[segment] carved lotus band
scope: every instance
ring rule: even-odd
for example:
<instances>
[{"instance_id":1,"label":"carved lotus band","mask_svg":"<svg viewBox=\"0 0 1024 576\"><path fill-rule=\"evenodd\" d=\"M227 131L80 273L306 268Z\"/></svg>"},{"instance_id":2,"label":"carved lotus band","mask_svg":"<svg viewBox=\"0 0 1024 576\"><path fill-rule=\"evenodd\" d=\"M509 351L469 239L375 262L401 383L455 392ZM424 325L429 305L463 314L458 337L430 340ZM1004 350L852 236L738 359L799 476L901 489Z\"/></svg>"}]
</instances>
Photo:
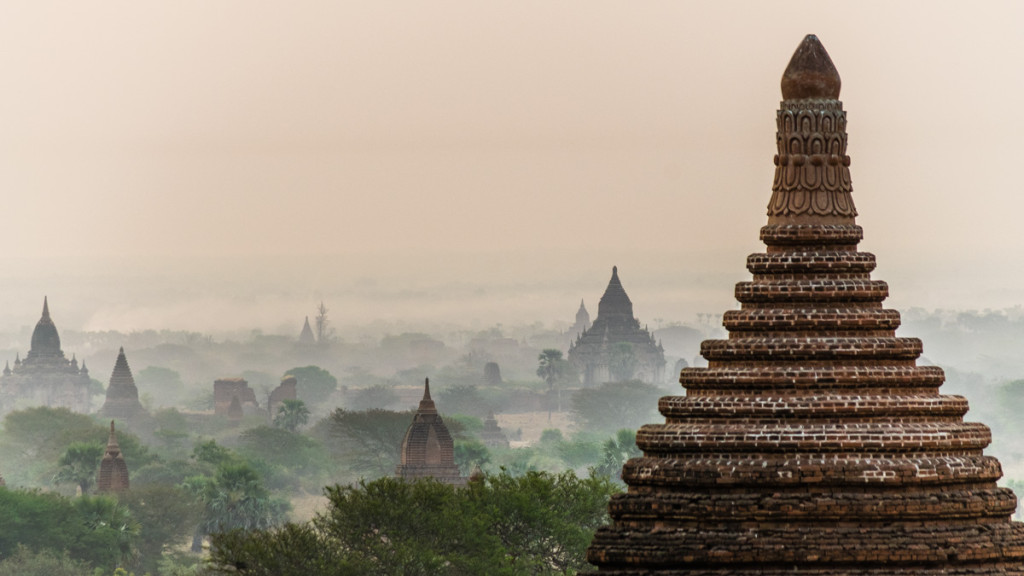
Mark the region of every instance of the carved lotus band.
<instances>
[{"instance_id":1,"label":"carved lotus band","mask_svg":"<svg viewBox=\"0 0 1024 576\"><path fill-rule=\"evenodd\" d=\"M845 114L839 101L793 100L783 102L777 114L777 153L774 158L776 168L772 198L768 208L768 215L781 216L808 215L856 217L856 210L851 199L852 184L849 170L850 158L846 153L847 140Z\"/></svg>"}]
</instances>

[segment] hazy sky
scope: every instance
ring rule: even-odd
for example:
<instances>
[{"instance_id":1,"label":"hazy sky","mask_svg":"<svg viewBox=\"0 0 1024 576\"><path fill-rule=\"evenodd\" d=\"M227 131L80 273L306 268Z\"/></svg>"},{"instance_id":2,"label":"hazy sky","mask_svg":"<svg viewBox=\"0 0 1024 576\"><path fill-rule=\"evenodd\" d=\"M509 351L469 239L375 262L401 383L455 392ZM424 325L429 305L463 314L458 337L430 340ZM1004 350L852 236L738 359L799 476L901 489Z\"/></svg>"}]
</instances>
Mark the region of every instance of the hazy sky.
<instances>
[{"instance_id":1,"label":"hazy sky","mask_svg":"<svg viewBox=\"0 0 1024 576\"><path fill-rule=\"evenodd\" d=\"M595 307L614 263L642 321L692 319L694 312L728 309L747 254L756 250L773 174L774 122L781 73L805 33L818 33L842 76L856 201L866 238L861 246L879 256L877 278L890 281L890 307L999 308L1024 303L1024 234L1020 233L1024 73L1024 2L727 2L551 0L392 2L205 0L87 2L34 0L0 3L0 309L0 325L31 325L46 292L61 326L92 329L288 327L325 297L339 323L441 318L486 326L499 322L571 320L580 297Z\"/></svg>"}]
</instances>

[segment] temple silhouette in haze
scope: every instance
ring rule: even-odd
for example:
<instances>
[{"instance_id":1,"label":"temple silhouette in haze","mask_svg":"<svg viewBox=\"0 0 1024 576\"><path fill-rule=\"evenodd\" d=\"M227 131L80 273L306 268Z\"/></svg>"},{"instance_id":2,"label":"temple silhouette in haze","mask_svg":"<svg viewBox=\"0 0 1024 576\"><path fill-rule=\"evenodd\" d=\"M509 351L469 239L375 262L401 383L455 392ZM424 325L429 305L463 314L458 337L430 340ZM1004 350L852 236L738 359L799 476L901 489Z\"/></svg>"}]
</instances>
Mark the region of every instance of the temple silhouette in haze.
<instances>
[{"instance_id":1,"label":"temple silhouette in haze","mask_svg":"<svg viewBox=\"0 0 1024 576\"><path fill-rule=\"evenodd\" d=\"M59 334L49 312L48 299L44 297L42 314L33 331L30 348L24 359L17 356L12 366L6 363L0 378L0 416L20 407L41 406L62 407L85 414L90 411L90 381L89 372L83 361L80 368L76 358L67 359L62 349Z\"/></svg>"}]
</instances>

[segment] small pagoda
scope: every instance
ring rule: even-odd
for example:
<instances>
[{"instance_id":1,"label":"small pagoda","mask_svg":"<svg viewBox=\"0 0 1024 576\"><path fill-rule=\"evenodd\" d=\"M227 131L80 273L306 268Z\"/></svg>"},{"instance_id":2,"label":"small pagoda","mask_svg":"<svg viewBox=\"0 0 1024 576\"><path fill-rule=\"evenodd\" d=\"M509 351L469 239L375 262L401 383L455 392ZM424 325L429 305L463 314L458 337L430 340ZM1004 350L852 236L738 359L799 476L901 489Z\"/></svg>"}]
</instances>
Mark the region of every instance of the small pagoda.
<instances>
[{"instance_id":1,"label":"small pagoda","mask_svg":"<svg viewBox=\"0 0 1024 576\"><path fill-rule=\"evenodd\" d=\"M400 463L396 470L396 477L407 479L414 479L430 477L444 483L460 486L466 484L466 478L461 476L460 471L454 461L454 442L430 395L429 379L426 379L424 393L412 422L405 433L400 450Z\"/></svg>"},{"instance_id":2,"label":"small pagoda","mask_svg":"<svg viewBox=\"0 0 1024 576\"><path fill-rule=\"evenodd\" d=\"M629 490L610 501L611 525L598 530L587 555L601 575L903 575L910 576L1024 574L1024 525L1010 521L1017 502L1011 490L995 485L1002 473L998 460L982 453L992 437L987 426L962 420L969 407L964 397L939 394L945 376L939 367L916 365L923 348L920 339L895 336L901 315L881 305L889 293L885 282L871 279L876 257L856 248L862 236L851 194L845 113L839 98L840 77L817 37L806 37L782 77L783 100L777 118L776 170L767 223L759 234L767 250L747 257L752 280L735 285L741 309L726 312L723 321L729 339L704 341L700 350L709 367L682 369L680 380L687 395L661 398L659 407L666 423L642 426L636 437L644 456L627 461L622 476Z\"/></svg>"},{"instance_id":3,"label":"small pagoda","mask_svg":"<svg viewBox=\"0 0 1024 576\"><path fill-rule=\"evenodd\" d=\"M129 475L126 463L118 445L113 419L110 424L110 432L105 454L101 460L96 482L96 491L101 493L110 492L126 492L129 488Z\"/></svg>"}]
</instances>

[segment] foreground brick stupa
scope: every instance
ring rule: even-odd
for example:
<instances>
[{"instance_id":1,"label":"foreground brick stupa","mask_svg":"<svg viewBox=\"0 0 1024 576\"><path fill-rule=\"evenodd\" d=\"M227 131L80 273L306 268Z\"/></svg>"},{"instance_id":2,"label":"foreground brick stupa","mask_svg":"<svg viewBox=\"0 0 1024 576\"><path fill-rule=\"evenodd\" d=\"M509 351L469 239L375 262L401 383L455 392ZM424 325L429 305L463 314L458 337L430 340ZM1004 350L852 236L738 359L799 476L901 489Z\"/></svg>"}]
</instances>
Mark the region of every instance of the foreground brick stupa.
<instances>
[{"instance_id":1,"label":"foreground brick stupa","mask_svg":"<svg viewBox=\"0 0 1024 576\"><path fill-rule=\"evenodd\" d=\"M856 250L862 234L851 197L845 114L839 101L840 78L817 38L809 35L797 50L783 77L775 181L762 238L768 250L748 257L747 266L754 279L735 286L741 308L723 315L729 339L704 341L701 351L709 367L683 369L680 380L688 395L662 398L659 407L667 423L643 426L636 439L645 456L628 461L622 472L629 491L610 502L612 525L598 530L587 556L601 574L642 575L812 574L817 575L940 575L1024 574L1024 525L1009 521L1017 503L1012 491L995 486L1002 473L997 459L983 455L991 434L986 426L962 421L968 407L965 398L938 394L945 375L939 367L915 365L923 347L919 339L895 337L900 314L882 307L888 285L869 276L875 265L874 255Z\"/></svg>"}]
</instances>

